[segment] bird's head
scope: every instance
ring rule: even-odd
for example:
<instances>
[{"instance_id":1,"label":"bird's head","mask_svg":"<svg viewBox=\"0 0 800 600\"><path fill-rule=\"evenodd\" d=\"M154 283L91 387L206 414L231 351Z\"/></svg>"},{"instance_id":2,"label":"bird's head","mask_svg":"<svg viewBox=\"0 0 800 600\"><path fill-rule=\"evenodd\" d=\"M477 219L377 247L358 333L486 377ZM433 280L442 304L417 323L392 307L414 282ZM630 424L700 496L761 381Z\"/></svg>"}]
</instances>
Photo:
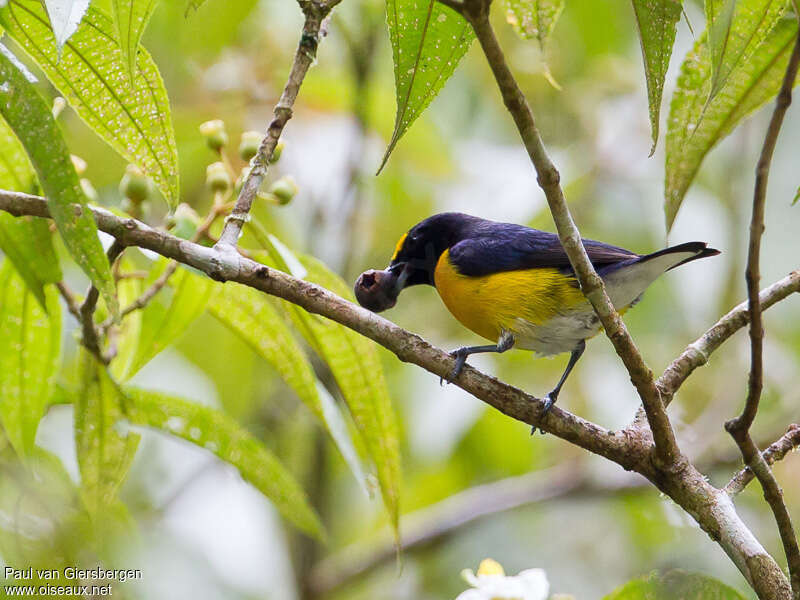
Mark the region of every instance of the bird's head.
<instances>
[{"instance_id":1,"label":"bird's head","mask_svg":"<svg viewBox=\"0 0 800 600\"><path fill-rule=\"evenodd\" d=\"M394 306L401 290L412 285L425 284L434 285L434 273L437 263L443 252L464 238L466 230L479 219L462 213L441 213L430 217L418 223L399 239L388 267L384 270L369 270L361 274L355 285L355 295L361 305L375 312L380 312Z\"/></svg>"}]
</instances>

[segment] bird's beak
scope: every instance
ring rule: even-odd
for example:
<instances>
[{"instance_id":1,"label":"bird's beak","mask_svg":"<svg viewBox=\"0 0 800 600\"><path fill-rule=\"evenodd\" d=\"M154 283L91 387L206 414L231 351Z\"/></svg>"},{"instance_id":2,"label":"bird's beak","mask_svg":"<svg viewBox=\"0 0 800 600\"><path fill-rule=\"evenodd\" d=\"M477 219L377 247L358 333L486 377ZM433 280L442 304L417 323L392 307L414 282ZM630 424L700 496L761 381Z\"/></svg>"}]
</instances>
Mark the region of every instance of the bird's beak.
<instances>
[{"instance_id":1,"label":"bird's beak","mask_svg":"<svg viewBox=\"0 0 800 600\"><path fill-rule=\"evenodd\" d=\"M412 269L408 263L401 262L393 265L384 270L369 270L361 274L356 282L354 289L356 298L362 306L374 312L381 312L394 306L399 295L411 274Z\"/></svg>"}]
</instances>

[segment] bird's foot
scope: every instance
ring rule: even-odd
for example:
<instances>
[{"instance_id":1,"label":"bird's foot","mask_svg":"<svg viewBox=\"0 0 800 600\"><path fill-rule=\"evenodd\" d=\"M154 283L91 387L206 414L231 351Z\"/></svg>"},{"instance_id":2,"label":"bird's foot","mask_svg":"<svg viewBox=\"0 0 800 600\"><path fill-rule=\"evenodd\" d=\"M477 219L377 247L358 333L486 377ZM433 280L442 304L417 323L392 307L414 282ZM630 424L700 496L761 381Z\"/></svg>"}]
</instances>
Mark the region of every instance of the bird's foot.
<instances>
[{"instance_id":1,"label":"bird's foot","mask_svg":"<svg viewBox=\"0 0 800 600\"><path fill-rule=\"evenodd\" d=\"M539 418L540 418L540 422L547 415L554 405L556 401L557 397L557 393L550 392L543 398L544 407ZM534 425L531 429L531 437L536 433L537 428L538 427ZM546 433L543 429L539 428L542 435Z\"/></svg>"},{"instance_id":2,"label":"bird's foot","mask_svg":"<svg viewBox=\"0 0 800 600\"><path fill-rule=\"evenodd\" d=\"M440 385L444 385L445 380L448 384L453 382L461 373L466 363L466 360L469 354L466 347L462 347L452 351L449 354L457 360L454 367L448 376L444 377L440 377Z\"/></svg>"}]
</instances>

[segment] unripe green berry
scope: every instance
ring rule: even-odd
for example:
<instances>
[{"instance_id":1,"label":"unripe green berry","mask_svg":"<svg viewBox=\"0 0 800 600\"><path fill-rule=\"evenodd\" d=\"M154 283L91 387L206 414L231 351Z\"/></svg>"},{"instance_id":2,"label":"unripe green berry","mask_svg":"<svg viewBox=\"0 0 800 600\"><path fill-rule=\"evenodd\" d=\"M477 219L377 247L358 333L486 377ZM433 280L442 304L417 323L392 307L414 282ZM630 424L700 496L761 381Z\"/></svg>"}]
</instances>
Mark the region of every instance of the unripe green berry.
<instances>
[{"instance_id":1,"label":"unripe green berry","mask_svg":"<svg viewBox=\"0 0 800 600\"><path fill-rule=\"evenodd\" d=\"M263 137L261 133L256 131L247 131L242 133L241 139L238 151L241 158L246 161L250 161L257 153Z\"/></svg>"},{"instance_id":2,"label":"unripe green berry","mask_svg":"<svg viewBox=\"0 0 800 600\"><path fill-rule=\"evenodd\" d=\"M151 185L149 180L139 168L135 165L129 164L120 182L119 189L123 197L127 198L134 203L141 203L149 197L151 190Z\"/></svg>"},{"instance_id":3,"label":"unripe green berry","mask_svg":"<svg viewBox=\"0 0 800 600\"><path fill-rule=\"evenodd\" d=\"M85 195L89 201L95 203L98 201L99 197L94 187L91 182L87 179L81 177L80 184L82 189Z\"/></svg>"},{"instance_id":4,"label":"unripe green berry","mask_svg":"<svg viewBox=\"0 0 800 600\"><path fill-rule=\"evenodd\" d=\"M216 162L208 165L206 173L206 183L213 192L225 192L230 188L231 184L230 176L225 166L222 162Z\"/></svg>"},{"instance_id":5,"label":"unripe green berry","mask_svg":"<svg viewBox=\"0 0 800 600\"><path fill-rule=\"evenodd\" d=\"M276 197L279 204L284 205L289 203L298 192L298 187L294 179L290 176L284 176L273 183L269 189L269 193Z\"/></svg>"},{"instance_id":6,"label":"unripe green berry","mask_svg":"<svg viewBox=\"0 0 800 600\"><path fill-rule=\"evenodd\" d=\"M184 239L189 239L193 237L202 222L201 218L192 207L185 203L181 203L176 209L173 218L173 224L171 228L172 235Z\"/></svg>"},{"instance_id":7,"label":"unripe green berry","mask_svg":"<svg viewBox=\"0 0 800 600\"><path fill-rule=\"evenodd\" d=\"M204 122L198 127L201 134L205 139L207 145L212 151L219 152L228 142L228 136L225 130L225 123L221 120L217 119Z\"/></svg>"},{"instance_id":8,"label":"unripe green berry","mask_svg":"<svg viewBox=\"0 0 800 600\"><path fill-rule=\"evenodd\" d=\"M70 157L71 161L76 172L79 176L84 174L87 167L87 163L80 157L76 155L71 154Z\"/></svg>"},{"instance_id":9,"label":"unripe green berry","mask_svg":"<svg viewBox=\"0 0 800 600\"><path fill-rule=\"evenodd\" d=\"M278 162L281 158L282 152L285 146L284 142L281 141L277 144L269 161L269 164L274 164Z\"/></svg>"}]
</instances>

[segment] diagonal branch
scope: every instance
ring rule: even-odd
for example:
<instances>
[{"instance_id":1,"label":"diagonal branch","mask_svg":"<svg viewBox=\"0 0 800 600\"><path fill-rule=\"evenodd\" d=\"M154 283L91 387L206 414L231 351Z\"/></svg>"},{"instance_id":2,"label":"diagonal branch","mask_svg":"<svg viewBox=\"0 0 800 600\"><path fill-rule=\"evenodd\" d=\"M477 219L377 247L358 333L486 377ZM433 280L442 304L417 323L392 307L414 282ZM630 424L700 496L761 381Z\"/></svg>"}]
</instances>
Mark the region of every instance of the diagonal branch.
<instances>
[{"instance_id":1,"label":"diagonal branch","mask_svg":"<svg viewBox=\"0 0 800 600\"><path fill-rule=\"evenodd\" d=\"M217 244L220 249L226 248L231 249L237 245L243 225L248 219L251 206L266 175L270 161L286 123L292 118L293 107L303 81L309 68L314 62L323 21L337 2L322 3L317 0L301 0L300 5L305 16L305 20L301 36L288 79L280 98L274 109L274 116L268 127L257 153L252 159L250 171L244 181L231 214L227 217L225 226Z\"/></svg>"},{"instance_id":2,"label":"diagonal branch","mask_svg":"<svg viewBox=\"0 0 800 600\"><path fill-rule=\"evenodd\" d=\"M762 453L762 457L767 465L771 465L781 460L791 451L800 447L800 424L792 424L783 436L768 446ZM731 496L735 496L746 488L746 487L756 476L748 466L737 473L723 489Z\"/></svg>"},{"instance_id":3,"label":"diagonal branch","mask_svg":"<svg viewBox=\"0 0 800 600\"><path fill-rule=\"evenodd\" d=\"M642 401L655 442L656 457L663 466L674 465L681 457L674 433L652 374L606 293L602 278L596 273L582 243L580 234L570 214L560 182L560 174L548 156L529 105L509 68L489 20L490 0L465 0L462 13L472 26L494 75L507 109L513 118L526 149L537 173L539 186L543 189L562 244L584 294L592 305L616 351L623 361Z\"/></svg>"},{"instance_id":4,"label":"diagonal branch","mask_svg":"<svg viewBox=\"0 0 800 600\"><path fill-rule=\"evenodd\" d=\"M78 308L78 315L82 331L82 344L103 363L106 364L111 360L103 354L99 330L94 321L94 316L99 296L99 291L94 285L90 285L84 301ZM107 256L109 264L113 266L116 260L124 250L125 246L119 239L115 239L107 251Z\"/></svg>"},{"instance_id":5,"label":"diagonal branch","mask_svg":"<svg viewBox=\"0 0 800 600\"><path fill-rule=\"evenodd\" d=\"M757 167L751 221L746 275L750 323L751 365L746 402L741 414L725 423L725 428L736 442L747 465L761 484L765 499L769 505L776 521L789 567L790 581L794 598L800 598L800 550L794 528L779 485L767 463L750 435L750 429L757 415L763 384L763 338L764 334L759 293L760 271L760 248L764 225L766 195L771 162L784 118L792 99L792 90L800 65L800 30L787 66L783 81L767 131Z\"/></svg>"},{"instance_id":6,"label":"diagonal branch","mask_svg":"<svg viewBox=\"0 0 800 600\"><path fill-rule=\"evenodd\" d=\"M665 404L669 403L679 388L694 371L708 362L711 354L735 333L749 323L748 302L742 302L721 318L699 338L690 344L686 348L664 371L656 383L662 394ZM800 293L800 270L797 270L759 292L759 300L762 312L793 293Z\"/></svg>"}]
</instances>

